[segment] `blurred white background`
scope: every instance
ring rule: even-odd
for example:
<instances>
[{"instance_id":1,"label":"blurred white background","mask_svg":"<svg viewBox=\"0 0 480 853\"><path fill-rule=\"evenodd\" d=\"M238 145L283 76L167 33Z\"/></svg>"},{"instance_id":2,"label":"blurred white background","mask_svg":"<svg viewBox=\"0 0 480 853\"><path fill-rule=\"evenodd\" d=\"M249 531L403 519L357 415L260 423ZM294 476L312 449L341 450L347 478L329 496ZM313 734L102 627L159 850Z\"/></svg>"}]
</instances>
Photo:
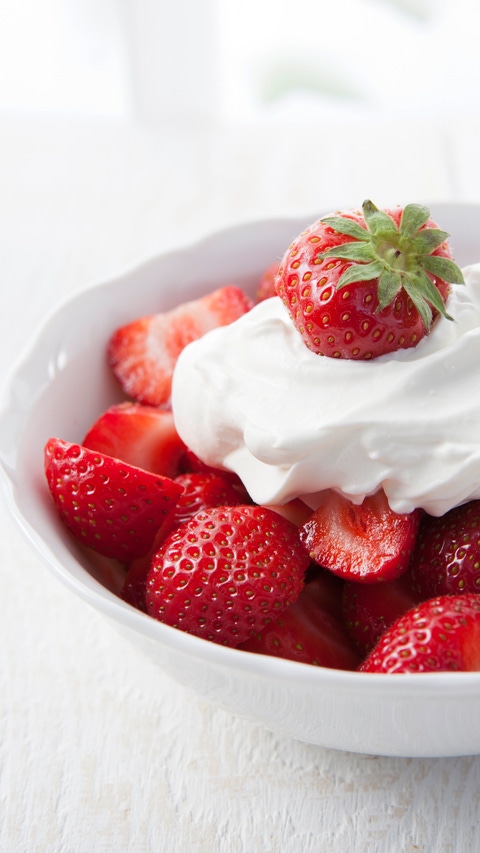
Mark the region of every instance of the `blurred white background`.
<instances>
[{"instance_id":1,"label":"blurred white background","mask_svg":"<svg viewBox=\"0 0 480 853\"><path fill-rule=\"evenodd\" d=\"M0 0L0 384L56 304L90 283L106 279L146 257L242 221L296 215L304 217L372 198L378 204L444 201L480 203L479 0ZM379 759L331 753L275 737L209 707L166 678L161 679L87 607L42 569L3 511L0 515L0 757L0 848L3 853L83 853L100 848L107 853L156 850L303 853L412 849L438 853L478 849L479 765L469 758L442 762Z\"/></svg>"},{"instance_id":2,"label":"blurred white background","mask_svg":"<svg viewBox=\"0 0 480 853\"><path fill-rule=\"evenodd\" d=\"M39 263L63 262L65 288L102 277L145 256L244 219L315 213L373 198L377 204L399 204L414 200L480 202L480 169L478 164L480 53L476 46L480 22L480 5L474 0L167 0L0 0L0 225L4 238L3 269L35 281ZM54 299L54 278L47 276L37 298Z\"/></svg>"},{"instance_id":3,"label":"blurred white background","mask_svg":"<svg viewBox=\"0 0 480 853\"><path fill-rule=\"evenodd\" d=\"M0 109L22 110L160 120L174 116L236 121L265 120L272 116L357 114L362 111L449 113L477 106L480 75L480 52L477 47L480 7L475 0L315 0L176 0L175 4L163 0L0 0Z\"/></svg>"}]
</instances>

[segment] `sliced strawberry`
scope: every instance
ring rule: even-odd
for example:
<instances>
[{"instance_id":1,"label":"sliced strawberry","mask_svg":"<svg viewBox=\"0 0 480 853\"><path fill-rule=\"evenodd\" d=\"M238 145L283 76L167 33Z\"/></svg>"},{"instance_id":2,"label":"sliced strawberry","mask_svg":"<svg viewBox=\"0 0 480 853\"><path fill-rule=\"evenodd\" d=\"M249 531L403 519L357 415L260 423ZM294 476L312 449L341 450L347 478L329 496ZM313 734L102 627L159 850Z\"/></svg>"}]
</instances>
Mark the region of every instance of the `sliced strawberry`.
<instances>
[{"instance_id":1,"label":"sliced strawberry","mask_svg":"<svg viewBox=\"0 0 480 853\"><path fill-rule=\"evenodd\" d=\"M305 523L301 529L301 537L312 559L331 571L347 580L370 583L380 580L391 580L406 571L414 546L420 517L417 512L399 515L391 510L384 492L380 491L373 496L365 498L362 504L357 505L335 492L329 491L322 504Z\"/></svg>"},{"instance_id":2,"label":"sliced strawberry","mask_svg":"<svg viewBox=\"0 0 480 853\"><path fill-rule=\"evenodd\" d=\"M153 474L77 444L72 444L52 437L45 446L45 472L49 488L62 521L82 543L102 554L126 562L148 551L158 530L171 513L182 490L181 486L168 478Z\"/></svg>"},{"instance_id":3,"label":"sliced strawberry","mask_svg":"<svg viewBox=\"0 0 480 853\"><path fill-rule=\"evenodd\" d=\"M257 302L259 302L277 295L276 287L275 283L277 274L281 263L277 261L269 265L262 275L260 281L256 294Z\"/></svg>"},{"instance_id":4,"label":"sliced strawberry","mask_svg":"<svg viewBox=\"0 0 480 853\"><path fill-rule=\"evenodd\" d=\"M109 341L107 354L109 363L126 395L137 401L156 406L165 406L169 404L173 371L177 358L186 345L215 327L227 325L246 313L254 303L241 289L234 286L226 286L191 302L187 302L168 312L152 315L138 319L116 330Z\"/></svg>"},{"instance_id":5,"label":"sliced strawberry","mask_svg":"<svg viewBox=\"0 0 480 853\"><path fill-rule=\"evenodd\" d=\"M410 576L406 574L392 581L373 584L361 584L349 582L344 583L342 598L342 615L345 626L363 657L372 649L389 626L404 613L418 603L418 598L412 593Z\"/></svg>"},{"instance_id":6,"label":"sliced strawberry","mask_svg":"<svg viewBox=\"0 0 480 853\"><path fill-rule=\"evenodd\" d=\"M180 472L180 461L186 449L175 429L172 412L166 410L131 402L125 402L108 408L92 426L83 440L83 446L121 460L129 464L174 479Z\"/></svg>"},{"instance_id":7,"label":"sliced strawberry","mask_svg":"<svg viewBox=\"0 0 480 853\"><path fill-rule=\"evenodd\" d=\"M460 670L465 671L480 671L480 594L467 594L457 596L441 596L425 601L408 611L390 626L359 668L361 672L378 673L404 673Z\"/></svg>"},{"instance_id":8,"label":"sliced strawberry","mask_svg":"<svg viewBox=\"0 0 480 853\"><path fill-rule=\"evenodd\" d=\"M242 644L242 650L293 660L302 663L341 669L352 670L357 667L360 659L351 640L337 615L340 604L342 582L327 572L323 572L304 587L296 602L286 609L282 615L272 620L262 632Z\"/></svg>"},{"instance_id":9,"label":"sliced strawberry","mask_svg":"<svg viewBox=\"0 0 480 853\"><path fill-rule=\"evenodd\" d=\"M480 593L480 499L451 510L441 517L433 517L425 514L420 525L417 541L411 563L411 572L414 586L420 597L427 598L445 594L454 594L470 592Z\"/></svg>"},{"instance_id":10,"label":"sliced strawberry","mask_svg":"<svg viewBox=\"0 0 480 853\"><path fill-rule=\"evenodd\" d=\"M269 620L281 612L298 597L304 583L304 576L309 560L299 538L298 528L272 511L252 504L233 507L218 507L200 512L172 532L163 543L155 556L147 579L146 596L147 609L151 616L174 627L221 644L235 646L261 630Z\"/></svg>"}]
</instances>

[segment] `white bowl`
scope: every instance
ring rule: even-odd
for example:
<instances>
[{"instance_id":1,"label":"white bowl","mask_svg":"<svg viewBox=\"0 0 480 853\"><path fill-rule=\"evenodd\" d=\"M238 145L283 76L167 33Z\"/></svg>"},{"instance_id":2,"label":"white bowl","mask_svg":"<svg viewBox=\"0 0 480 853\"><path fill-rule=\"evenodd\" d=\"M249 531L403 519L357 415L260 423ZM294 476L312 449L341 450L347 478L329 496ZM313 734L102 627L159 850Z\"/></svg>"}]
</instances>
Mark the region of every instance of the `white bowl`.
<instances>
[{"instance_id":1,"label":"white bowl","mask_svg":"<svg viewBox=\"0 0 480 853\"><path fill-rule=\"evenodd\" d=\"M280 257L292 238L313 219L256 222L232 228L186 248L157 257L114 280L83 290L60 307L46 322L13 374L2 403L0 422L0 456L6 501L32 548L67 587L107 617L115 627L160 668L214 704L264 725L277 733L322 746L378 755L417 756L480 754L480 673L393 675L372 675L325 669L221 647L166 626L125 604L114 592L115 580L91 565L60 524L45 485L43 470L43 445L51 435L78 442L98 415L121 396L105 362L105 344L115 327L141 315L165 309L221 285L234 282L252 292L267 264ZM462 265L480 260L480 207L460 205L431 205L432 214L451 235L457 261Z\"/></svg>"}]
</instances>

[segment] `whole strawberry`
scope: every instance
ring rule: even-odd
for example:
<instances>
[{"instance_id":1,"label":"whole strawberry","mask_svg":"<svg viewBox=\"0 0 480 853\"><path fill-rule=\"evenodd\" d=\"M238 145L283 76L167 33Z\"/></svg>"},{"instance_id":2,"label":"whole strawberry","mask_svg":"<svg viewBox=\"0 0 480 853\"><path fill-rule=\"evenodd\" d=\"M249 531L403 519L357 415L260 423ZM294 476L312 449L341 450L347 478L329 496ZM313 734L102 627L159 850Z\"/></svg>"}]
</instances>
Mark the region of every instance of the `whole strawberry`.
<instances>
[{"instance_id":1,"label":"whole strawberry","mask_svg":"<svg viewBox=\"0 0 480 853\"><path fill-rule=\"evenodd\" d=\"M428 598L445 594L456 594L469 592L480 593L480 500L475 500L451 510L441 517L423 516L410 566L413 587L421 597Z\"/></svg>"},{"instance_id":2,"label":"whole strawberry","mask_svg":"<svg viewBox=\"0 0 480 853\"><path fill-rule=\"evenodd\" d=\"M448 671L480 671L480 594L467 594L456 596L442 596L427 600L408 611L390 626L359 668L361 672L378 673L402 673Z\"/></svg>"},{"instance_id":3,"label":"whole strawberry","mask_svg":"<svg viewBox=\"0 0 480 853\"><path fill-rule=\"evenodd\" d=\"M258 632L297 598L303 586L309 558L300 541L297 527L272 510L252 505L241 505L234 507L220 507L201 511L170 534L154 556L146 585L146 602L148 613L162 622L220 644L236 646Z\"/></svg>"},{"instance_id":4,"label":"whole strawberry","mask_svg":"<svg viewBox=\"0 0 480 853\"><path fill-rule=\"evenodd\" d=\"M451 257L446 232L439 230L426 207L414 204L382 212L370 201L364 201L362 211L348 211L320 219L296 238L284 255L276 280L276 287L306 345L317 354L346 359L371 359L397 350L414 346L429 332L434 318L439 314L449 318L445 306L450 283L463 283L462 273Z\"/></svg>"}]
</instances>

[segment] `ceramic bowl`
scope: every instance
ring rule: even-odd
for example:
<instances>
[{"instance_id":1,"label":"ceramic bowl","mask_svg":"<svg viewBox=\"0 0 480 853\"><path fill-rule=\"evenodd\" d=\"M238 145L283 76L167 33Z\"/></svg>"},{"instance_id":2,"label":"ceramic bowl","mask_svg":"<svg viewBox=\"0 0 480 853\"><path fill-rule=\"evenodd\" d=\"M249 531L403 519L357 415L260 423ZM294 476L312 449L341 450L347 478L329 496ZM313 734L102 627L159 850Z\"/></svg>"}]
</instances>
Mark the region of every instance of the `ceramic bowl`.
<instances>
[{"instance_id":1,"label":"ceramic bowl","mask_svg":"<svg viewBox=\"0 0 480 853\"><path fill-rule=\"evenodd\" d=\"M0 425L0 455L6 501L31 546L57 578L75 594L102 613L121 634L165 672L217 706L257 722L280 735L327 747L370 754L405 756L442 756L480 753L480 673L372 675L319 668L218 646L161 624L126 604L115 593L115 577L91 563L61 526L46 488L43 472L43 445L51 435L78 442L101 412L121 396L105 362L105 344L115 327L143 314L171 308L180 301L194 297L223 284L235 282L252 293L264 268L281 256L293 237L314 218L252 222L220 232L194 245L154 258L113 280L84 289L58 308L47 320L14 371L3 398ZM460 205L431 205L432 214L451 235L457 261L463 266L480 258L480 207Z\"/></svg>"}]
</instances>

